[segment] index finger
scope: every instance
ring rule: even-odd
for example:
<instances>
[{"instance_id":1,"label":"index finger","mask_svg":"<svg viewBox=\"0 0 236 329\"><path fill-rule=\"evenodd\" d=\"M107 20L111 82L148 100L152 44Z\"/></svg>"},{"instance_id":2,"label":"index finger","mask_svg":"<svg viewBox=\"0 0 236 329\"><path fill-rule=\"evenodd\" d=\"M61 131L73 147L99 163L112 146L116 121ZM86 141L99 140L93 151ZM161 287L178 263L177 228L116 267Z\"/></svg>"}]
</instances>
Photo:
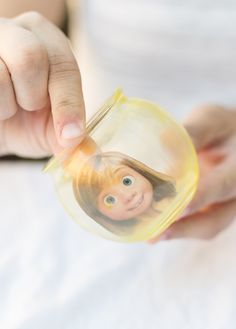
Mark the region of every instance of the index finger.
<instances>
[{"instance_id":1,"label":"index finger","mask_svg":"<svg viewBox=\"0 0 236 329\"><path fill-rule=\"evenodd\" d=\"M74 146L82 140L85 130L85 111L82 90L80 72L75 58L70 47L69 42L65 35L55 26L39 14L34 12L24 14L17 17L16 20L20 25L27 29L32 31L42 42L47 49L49 60L49 71L48 88L51 104L52 113L55 131L58 141L61 146L68 147Z\"/></svg>"}]
</instances>

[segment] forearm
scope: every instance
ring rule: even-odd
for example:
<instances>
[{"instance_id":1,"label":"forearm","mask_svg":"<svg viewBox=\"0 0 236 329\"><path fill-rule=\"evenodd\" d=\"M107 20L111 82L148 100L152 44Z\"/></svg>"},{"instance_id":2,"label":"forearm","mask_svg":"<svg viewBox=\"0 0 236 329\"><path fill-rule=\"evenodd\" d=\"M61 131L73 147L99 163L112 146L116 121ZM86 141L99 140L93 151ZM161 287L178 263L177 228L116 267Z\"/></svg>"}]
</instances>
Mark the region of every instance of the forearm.
<instances>
[{"instance_id":1,"label":"forearm","mask_svg":"<svg viewBox=\"0 0 236 329\"><path fill-rule=\"evenodd\" d=\"M18 15L24 12L31 11L37 11L55 24L61 27L64 21L66 9L66 5L65 4L66 0L50 0L50 2L43 0L16 0L18 1L12 0L0 0L0 17L10 18Z\"/></svg>"}]
</instances>

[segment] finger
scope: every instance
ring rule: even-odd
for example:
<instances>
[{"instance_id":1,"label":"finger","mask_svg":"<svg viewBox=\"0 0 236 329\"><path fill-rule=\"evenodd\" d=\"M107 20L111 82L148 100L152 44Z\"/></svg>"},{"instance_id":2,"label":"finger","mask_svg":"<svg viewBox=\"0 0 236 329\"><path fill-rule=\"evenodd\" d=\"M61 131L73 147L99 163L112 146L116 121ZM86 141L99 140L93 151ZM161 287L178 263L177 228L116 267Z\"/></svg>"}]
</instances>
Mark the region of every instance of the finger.
<instances>
[{"instance_id":1,"label":"finger","mask_svg":"<svg viewBox=\"0 0 236 329\"><path fill-rule=\"evenodd\" d=\"M48 78L48 70L49 66L47 52L35 35L31 32L19 27L12 25L0 24L0 38L1 40L0 55L6 64L11 75L11 79L13 83L17 102L20 106L22 108L29 111L41 109L47 104L48 100L47 82Z\"/></svg>"},{"instance_id":2,"label":"finger","mask_svg":"<svg viewBox=\"0 0 236 329\"><path fill-rule=\"evenodd\" d=\"M17 110L17 106L13 87L9 72L3 60L0 59L0 89L1 93L0 102L0 120L4 120L9 118L15 114Z\"/></svg>"},{"instance_id":3,"label":"finger","mask_svg":"<svg viewBox=\"0 0 236 329\"><path fill-rule=\"evenodd\" d=\"M211 105L207 105L194 109L184 121L184 125L186 129L190 135L197 150L200 150L209 146L213 143L215 144L219 142L224 138L230 135L233 129L232 122L235 122L236 116L234 111L227 110L222 107L218 106Z\"/></svg>"},{"instance_id":4,"label":"finger","mask_svg":"<svg viewBox=\"0 0 236 329\"><path fill-rule=\"evenodd\" d=\"M50 73L49 74L49 92L51 103L54 125L59 143L63 146L72 146L77 144L82 140L85 128L85 114L80 75L79 69L71 50L67 38L55 26L41 16L36 13L30 13L18 17L18 21L25 27L33 31L43 43L47 49L49 56Z\"/></svg>"},{"instance_id":5,"label":"finger","mask_svg":"<svg viewBox=\"0 0 236 329\"><path fill-rule=\"evenodd\" d=\"M54 128L53 123L53 119L51 114L47 123L46 134L46 138L48 145L48 149L52 150L52 152L55 156L56 155L62 151L63 149L58 142L57 138L56 137Z\"/></svg>"},{"instance_id":6,"label":"finger","mask_svg":"<svg viewBox=\"0 0 236 329\"><path fill-rule=\"evenodd\" d=\"M215 167L205 175L200 178L198 189L195 196L193 200L189 206L186 214L191 214L198 210L203 208L209 205L229 200L236 198L236 164L234 160L230 159L226 161Z\"/></svg>"},{"instance_id":7,"label":"finger","mask_svg":"<svg viewBox=\"0 0 236 329\"><path fill-rule=\"evenodd\" d=\"M234 199L211 208L207 211L200 213L195 214L191 216L185 218L175 223L161 236L152 239L149 243L154 243L165 240L169 240L183 238L205 239L209 239L213 238L230 225L232 221L236 219L236 200Z\"/></svg>"},{"instance_id":8,"label":"finger","mask_svg":"<svg viewBox=\"0 0 236 329\"><path fill-rule=\"evenodd\" d=\"M169 232L168 239L184 238L209 239L214 237L223 230L230 225L233 220L236 219L236 201L235 199L210 208L206 211L188 217L181 221L176 222L171 228L171 232Z\"/></svg>"}]
</instances>

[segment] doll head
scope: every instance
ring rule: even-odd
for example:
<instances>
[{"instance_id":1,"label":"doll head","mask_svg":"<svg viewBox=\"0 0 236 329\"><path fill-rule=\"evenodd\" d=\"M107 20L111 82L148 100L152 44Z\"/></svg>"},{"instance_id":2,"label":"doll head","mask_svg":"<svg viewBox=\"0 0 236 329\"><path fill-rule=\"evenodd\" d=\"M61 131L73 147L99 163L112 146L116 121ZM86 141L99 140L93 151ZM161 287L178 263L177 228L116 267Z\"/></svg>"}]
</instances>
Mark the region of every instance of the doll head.
<instances>
[{"instance_id":1,"label":"doll head","mask_svg":"<svg viewBox=\"0 0 236 329\"><path fill-rule=\"evenodd\" d=\"M119 234L126 234L135 227L144 216L154 203L168 197L172 197L176 195L175 187L173 181L167 176L153 170L142 163L132 158L117 152L108 152L94 155L87 161L83 165L80 169L78 174L73 180L73 188L76 199L84 211L97 222L114 233Z\"/></svg>"}]
</instances>

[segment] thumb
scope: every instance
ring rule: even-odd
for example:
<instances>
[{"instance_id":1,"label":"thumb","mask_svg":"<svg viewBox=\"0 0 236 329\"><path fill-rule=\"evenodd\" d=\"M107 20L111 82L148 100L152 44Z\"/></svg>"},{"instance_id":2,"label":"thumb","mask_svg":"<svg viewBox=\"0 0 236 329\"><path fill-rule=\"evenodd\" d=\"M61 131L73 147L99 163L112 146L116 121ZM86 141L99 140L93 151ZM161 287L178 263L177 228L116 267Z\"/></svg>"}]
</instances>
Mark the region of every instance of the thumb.
<instances>
[{"instance_id":1,"label":"thumb","mask_svg":"<svg viewBox=\"0 0 236 329\"><path fill-rule=\"evenodd\" d=\"M198 213L188 217L176 222L169 228L160 236L154 238L148 241L151 244L165 240L169 240L186 238L197 239L201 239L205 240L214 238L221 232L229 226L235 220L236 204L236 199L217 205L201 213Z\"/></svg>"},{"instance_id":2,"label":"thumb","mask_svg":"<svg viewBox=\"0 0 236 329\"><path fill-rule=\"evenodd\" d=\"M200 178L198 189L196 195L188 208L188 215L203 208L212 204L223 202L236 198L236 180L235 161L228 159L214 168L214 170L210 170L207 174Z\"/></svg>"},{"instance_id":3,"label":"thumb","mask_svg":"<svg viewBox=\"0 0 236 329\"><path fill-rule=\"evenodd\" d=\"M232 130L232 122L233 116L233 112L224 108L220 106L212 105L205 105L194 109L183 122L184 126L188 132L197 150L198 151L208 147L217 143L228 136L229 136Z\"/></svg>"}]
</instances>

